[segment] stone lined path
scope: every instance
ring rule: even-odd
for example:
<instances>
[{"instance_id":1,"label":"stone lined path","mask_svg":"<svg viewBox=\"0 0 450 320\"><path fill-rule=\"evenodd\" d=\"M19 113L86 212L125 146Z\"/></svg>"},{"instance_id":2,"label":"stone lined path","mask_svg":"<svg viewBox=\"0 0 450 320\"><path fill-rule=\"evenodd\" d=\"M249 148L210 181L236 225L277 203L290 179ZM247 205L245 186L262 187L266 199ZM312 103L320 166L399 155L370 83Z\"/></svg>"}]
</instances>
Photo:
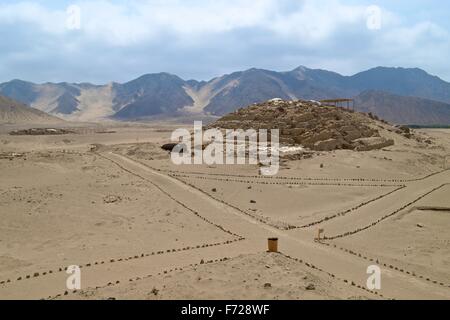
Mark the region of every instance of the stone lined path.
<instances>
[{"instance_id":1,"label":"stone lined path","mask_svg":"<svg viewBox=\"0 0 450 320\"><path fill-rule=\"evenodd\" d=\"M180 181L162 173L155 171L148 167L127 157L107 152L106 157L121 164L151 180L180 201L200 212L208 219L247 239L236 245L243 248L243 253L265 251L267 237L275 236L280 238L280 250L293 257L307 261L319 268L340 278L346 279L364 287L367 279L366 269L370 264L366 261L353 257L330 246L324 246L313 241L312 232L307 230L300 230L288 231L280 230L258 221L223 203L218 201ZM446 288L414 278L386 267L383 271L383 288L382 292L384 296L398 299L427 297L441 299L450 298L450 291ZM407 197L412 199L422 191L448 177L449 172L447 171L423 179L424 183L416 181L411 193L406 192ZM376 202L384 212L389 211L389 205L392 205L392 198L386 197ZM365 222L373 217L362 214L365 218L358 221ZM359 216L359 212L342 218Z\"/></svg>"},{"instance_id":2,"label":"stone lined path","mask_svg":"<svg viewBox=\"0 0 450 320\"><path fill-rule=\"evenodd\" d=\"M358 286L365 287L367 278L366 268L373 263L328 245L313 242L314 228L285 231L276 228L257 220L226 204L217 200L177 179L124 156L108 152L101 155L121 168L157 186L160 191L169 195L171 199L188 208L206 221L240 240L232 243L180 251L99 265L93 265L82 269L82 283L84 288L95 288L125 282L169 270L173 270L199 263L200 259L209 260L221 259L225 256L231 258L244 254L249 254L264 251L268 237L278 237L280 241L279 250L294 259L298 259L339 279L343 279ZM325 224L327 229L337 233L353 230L365 225L409 202L449 180L449 172L446 171L421 180L408 182L405 188L358 209L352 214L334 219ZM420 299L424 297L432 299L450 299L450 289L396 270L381 266L382 270L382 289L380 293L386 298L403 299ZM23 298L36 299L53 297L64 293L67 276L63 271L22 281L18 281L0 286L0 296L5 299Z\"/></svg>"}]
</instances>

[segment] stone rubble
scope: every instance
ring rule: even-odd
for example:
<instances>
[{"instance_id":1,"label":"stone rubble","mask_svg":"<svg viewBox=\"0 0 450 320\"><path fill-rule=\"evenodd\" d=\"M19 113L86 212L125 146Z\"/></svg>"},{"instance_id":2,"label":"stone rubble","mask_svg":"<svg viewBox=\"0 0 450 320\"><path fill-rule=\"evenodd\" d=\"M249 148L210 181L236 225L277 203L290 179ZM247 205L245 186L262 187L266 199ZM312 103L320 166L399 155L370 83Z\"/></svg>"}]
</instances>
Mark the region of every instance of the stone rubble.
<instances>
[{"instance_id":1,"label":"stone rubble","mask_svg":"<svg viewBox=\"0 0 450 320\"><path fill-rule=\"evenodd\" d=\"M252 105L238 110L221 118L206 128L213 128L241 130L256 129L279 129L280 135L280 145L291 146L300 146L316 151L330 151L338 149L346 149L358 151L367 151L384 148L394 145L394 141L380 136L379 132L375 127L376 119L372 119L367 115L340 108L320 105L311 101L286 101L275 99L266 102Z\"/></svg>"}]
</instances>

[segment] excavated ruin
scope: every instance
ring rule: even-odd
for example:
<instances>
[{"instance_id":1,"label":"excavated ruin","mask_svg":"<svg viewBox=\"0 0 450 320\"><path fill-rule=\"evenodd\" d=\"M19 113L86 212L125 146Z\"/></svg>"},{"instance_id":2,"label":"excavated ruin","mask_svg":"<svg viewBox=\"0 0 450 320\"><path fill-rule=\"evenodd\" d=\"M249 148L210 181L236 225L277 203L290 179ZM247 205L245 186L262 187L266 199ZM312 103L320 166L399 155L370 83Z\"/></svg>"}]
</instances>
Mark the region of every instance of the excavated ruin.
<instances>
[{"instance_id":1,"label":"excavated ruin","mask_svg":"<svg viewBox=\"0 0 450 320\"><path fill-rule=\"evenodd\" d=\"M395 141L381 137L376 125L377 120L367 114L359 113L347 109L330 106L326 106L314 101L286 101L279 99L275 99L243 108L225 116L211 124L206 128L235 129L247 130L252 129L279 129L281 145L300 146L317 151L330 151L338 149L347 149L359 151L366 151L384 148L393 145Z\"/></svg>"}]
</instances>

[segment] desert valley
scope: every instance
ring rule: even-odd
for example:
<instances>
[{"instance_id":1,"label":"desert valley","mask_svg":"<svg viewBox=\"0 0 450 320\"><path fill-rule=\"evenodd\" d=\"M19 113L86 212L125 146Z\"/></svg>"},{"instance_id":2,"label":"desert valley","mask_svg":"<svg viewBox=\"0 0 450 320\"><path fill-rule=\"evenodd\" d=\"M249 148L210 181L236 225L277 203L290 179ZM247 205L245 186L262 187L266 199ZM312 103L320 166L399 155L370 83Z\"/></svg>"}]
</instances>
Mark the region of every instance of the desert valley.
<instances>
[{"instance_id":1,"label":"desert valley","mask_svg":"<svg viewBox=\"0 0 450 320\"><path fill-rule=\"evenodd\" d=\"M208 126L224 129L280 128L280 145L303 147L282 155L279 172L274 176L261 175L259 165L174 165L170 153L162 149L176 128L192 128L191 121L159 119L142 122L68 122L36 110L31 116L17 103L5 98L4 124L0 126L0 299L332 299L450 299L450 199L450 131L446 129L413 129L391 124L373 115L321 104L313 101L275 99L250 106L210 120ZM68 290L66 284L68 266L81 267L81 290ZM381 289L367 288L368 268L374 264L381 269ZM278 238L278 252L267 252L267 238ZM318 229L323 231L317 240Z\"/></svg>"}]
</instances>

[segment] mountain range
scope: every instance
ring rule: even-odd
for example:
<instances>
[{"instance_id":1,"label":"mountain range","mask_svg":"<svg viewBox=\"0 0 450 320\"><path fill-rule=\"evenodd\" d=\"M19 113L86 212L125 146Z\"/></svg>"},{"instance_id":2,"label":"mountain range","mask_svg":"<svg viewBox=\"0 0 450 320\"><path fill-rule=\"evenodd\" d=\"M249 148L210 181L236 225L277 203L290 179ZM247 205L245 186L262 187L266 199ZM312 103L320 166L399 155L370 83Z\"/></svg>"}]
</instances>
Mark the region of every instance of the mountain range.
<instances>
[{"instance_id":1,"label":"mountain range","mask_svg":"<svg viewBox=\"0 0 450 320\"><path fill-rule=\"evenodd\" d=\"M448 125L450 120L450 105L442 102L421 98L405 96L401 96L382 91L372 91L366 91L357 96L355 100L355 110L362 112L375 114L380 118L385 119L392 123L401 124L412 124L424 126L431 125Z\"/></svg>"},{"instance_id":2,"label":"mountain range","mask_svg":"<svg viewBox=\"0 0 450 320\"><path fill-rule=\"evenodd\" d=\"M42 111L73 121L95 121L108 118L128 121L163 115L167 116L201 114L220 116L249 105L275 98L290 100L302 99L307 100L317 100L335 98L355 98L357 110L371 112L391 122L405 124L450 124L450 83L417 68L396 68L378 67L350 76L344 76L334 72L317 69L311 69L301 66L291 71L281 72L259 69L252 69L232 73L206 81L184 80L177 76L168 73L148 74L126 83L111 83L104 85L64 83L51 83L37 84L20 80L14 80L0 84L0 94L16 100Z\"/></svg>"}]
</instances>

